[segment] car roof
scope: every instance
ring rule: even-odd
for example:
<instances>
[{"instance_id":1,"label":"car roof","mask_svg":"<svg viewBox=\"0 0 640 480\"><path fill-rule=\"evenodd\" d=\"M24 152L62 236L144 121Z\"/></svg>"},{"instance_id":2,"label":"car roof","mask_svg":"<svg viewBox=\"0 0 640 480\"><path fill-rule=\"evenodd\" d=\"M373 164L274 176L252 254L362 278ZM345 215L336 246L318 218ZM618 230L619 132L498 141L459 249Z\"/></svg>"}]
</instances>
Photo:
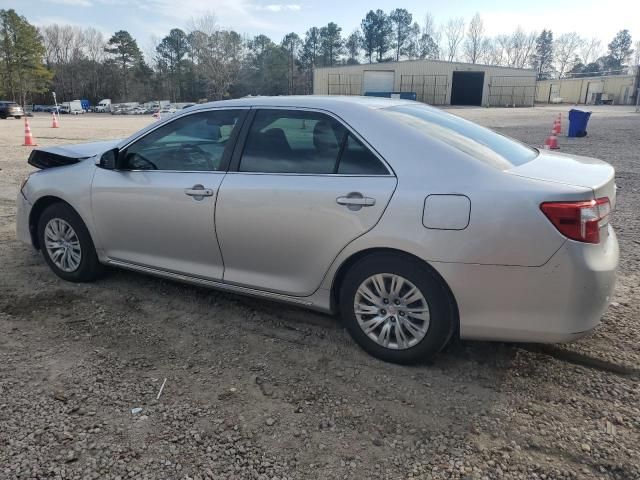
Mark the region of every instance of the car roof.
<instances>
[{"instance_id":1,"label":"car roof","mask_svg":"<svg viewBox=\"0 0 640 480\"><path fill-rule=\"evenodd\" d=\"M382 97L348 96L296 95L298 96L250 96L237 99L212 102L199 105L200 108L223 107L243 106L268 107L320 108L329 110L336 109L361 108L380 109L400 105L414 103L406 100L386 98Z\"/></svg>"}]
</instances>

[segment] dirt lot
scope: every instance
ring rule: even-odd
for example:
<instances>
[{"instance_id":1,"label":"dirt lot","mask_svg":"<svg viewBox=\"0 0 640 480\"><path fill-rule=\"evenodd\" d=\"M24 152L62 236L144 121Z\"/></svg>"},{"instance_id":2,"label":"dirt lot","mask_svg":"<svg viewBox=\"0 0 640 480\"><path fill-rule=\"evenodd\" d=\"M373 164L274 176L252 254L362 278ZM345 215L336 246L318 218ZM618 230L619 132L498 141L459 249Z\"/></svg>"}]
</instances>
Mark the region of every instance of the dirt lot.
<instances>
[{"instance_id":1,"label":"dirt lot","mask_svg":"<svg viewBox=\"0 0 640 480\"><path fill-rule=\"evenodd\" d=\"M621 242L622 260L616 294L602 325L594 334L571 345L545 346L455 342L433 364L409 368L382 363L361 352L334 318L275 304L173 283L123 271L113 271L95 284L73 285L56 278L38 254L14 240L14 200L22 177L29 171L21 121L0 120L0 478L299 479L444 479L639 479L640 470L640 115L622 107L594 108L587 139L560 139L562 151L597 156L616 166L620 200L613 220ZM51 145L125 136L151 121L150 117L62 116L60 130L51 130L49 116L34 117L30 124L38 144ZM566 112L569 106L528 109L456 109L452 112L539 146L558 111ZM155 398L165 377L166 385L159 401Z\"/></svg>"}]
</instances>

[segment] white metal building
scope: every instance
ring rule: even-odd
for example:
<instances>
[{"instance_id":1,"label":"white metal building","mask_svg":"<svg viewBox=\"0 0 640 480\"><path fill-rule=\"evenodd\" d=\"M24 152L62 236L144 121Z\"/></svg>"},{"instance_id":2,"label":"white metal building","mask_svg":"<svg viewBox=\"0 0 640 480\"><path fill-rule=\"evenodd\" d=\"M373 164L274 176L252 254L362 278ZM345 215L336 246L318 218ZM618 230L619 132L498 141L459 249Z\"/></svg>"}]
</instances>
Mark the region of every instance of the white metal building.
<instances>
[{"instance_id":1,"label":"white metal building","mask_svg":"<svg viewBox=\"0 0 640 480\"><path fill-rule=\"evenodd\" d=\"M635 94L640 85L640 68L635 75L599 76L549 80L539 81L537 85L536 102L547 103L562 103L585 104L609 103L619 105L626 105L635 104L637 100Z\"/></svg>"},{"instance_id":2,"label":"white metal building","mask_svg":"<svg viewBox=\"0 0 640 480\"><path fill-rule=\"evenodd\" d=\"M418 100L432 105L527 106L533 106L535 100L536 84L536 74L534 70L463 63L431 60L414 60L408 61L365 64L318 68L314 69L314 95L363 95L368 92L415 92Z\"/></svg>"}]
</instances>

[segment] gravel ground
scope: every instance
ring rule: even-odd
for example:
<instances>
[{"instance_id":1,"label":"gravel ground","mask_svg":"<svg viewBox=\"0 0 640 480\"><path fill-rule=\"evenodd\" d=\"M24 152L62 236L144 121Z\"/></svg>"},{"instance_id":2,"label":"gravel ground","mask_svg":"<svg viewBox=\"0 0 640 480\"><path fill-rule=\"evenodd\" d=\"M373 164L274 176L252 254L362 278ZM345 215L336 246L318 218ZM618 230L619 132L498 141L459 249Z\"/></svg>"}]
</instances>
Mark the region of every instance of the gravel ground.
<instances>
[{"instance_id":1,"label":"gravel ground","mask_svg":"<svg viewBox=\"0 0 640 480\"><path fill-rule=\"evenodd\" d=\"M572 344L548 346L455 342L430 365L404 367L382 363L361 352L334 318L289 307L114 270L94 284L72 285L56 278L38 254L14 240L15 197L21 179L29 170L21 120L0 122L0 478L147 479L610 479L640 479L640 214L640 116L627 107L594 108L587 139L560 139L562 151L596 156L611 162L617 169L619 201L613 222L620 238L622 260L615 296L602 325L590 336ZM30 124L38 144L49 145L122 137L152 121L148 117L62 116L61 129L51 130L49 116L34 117ZM556 114L570 107L549 107L529 109L451 109L455 113L535 145L541 144ZM160 400L155 399L165 378L166 382Z\"/></svg>"}]
</instances>

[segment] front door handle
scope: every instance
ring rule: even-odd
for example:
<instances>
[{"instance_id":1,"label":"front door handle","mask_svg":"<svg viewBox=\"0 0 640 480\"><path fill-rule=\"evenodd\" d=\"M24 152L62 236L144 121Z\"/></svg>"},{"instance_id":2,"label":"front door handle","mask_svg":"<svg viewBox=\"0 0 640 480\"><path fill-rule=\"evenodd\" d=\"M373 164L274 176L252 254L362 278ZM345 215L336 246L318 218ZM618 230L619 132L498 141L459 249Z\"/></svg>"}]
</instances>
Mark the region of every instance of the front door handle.
<instances>
[{"instance_id":1,"label":"front door handle","mask_svg":"<svg viewBox=\"0 0 640 480\"><path fill-rule=\"evenodd\" d=\"M375 205L375 199L373 198L363 196L360 192L352 192L347 195L339 197L336 200L337 204L347 206L348 209L354 211L360 210L363 207L371 206Z\"/></svg>"},{"instance_id":2,"label":"front door handle","mask_svg":"<svg viewBox=\"0 0 640 480\"><path fill-rule=\"evenodd\" d=\"M197 184L190 188L185 189L184 192L186 195L194 197L196 200L200 200L205 197L212 196L214 193L212 189L205 188L203 185Z\"/></svg>"},{"instance_id":3,"label":"front door handle","mask_svg":"<svg viewBox=\"0 0 640 480\"><path fill-rule=\"evenodd\" d=\"M375 199L367 197L358 198L348 197L338 197L336 200L337 203L341 205L367 206L371 206L375 205Z\"/></svg>"}]
</instances>

